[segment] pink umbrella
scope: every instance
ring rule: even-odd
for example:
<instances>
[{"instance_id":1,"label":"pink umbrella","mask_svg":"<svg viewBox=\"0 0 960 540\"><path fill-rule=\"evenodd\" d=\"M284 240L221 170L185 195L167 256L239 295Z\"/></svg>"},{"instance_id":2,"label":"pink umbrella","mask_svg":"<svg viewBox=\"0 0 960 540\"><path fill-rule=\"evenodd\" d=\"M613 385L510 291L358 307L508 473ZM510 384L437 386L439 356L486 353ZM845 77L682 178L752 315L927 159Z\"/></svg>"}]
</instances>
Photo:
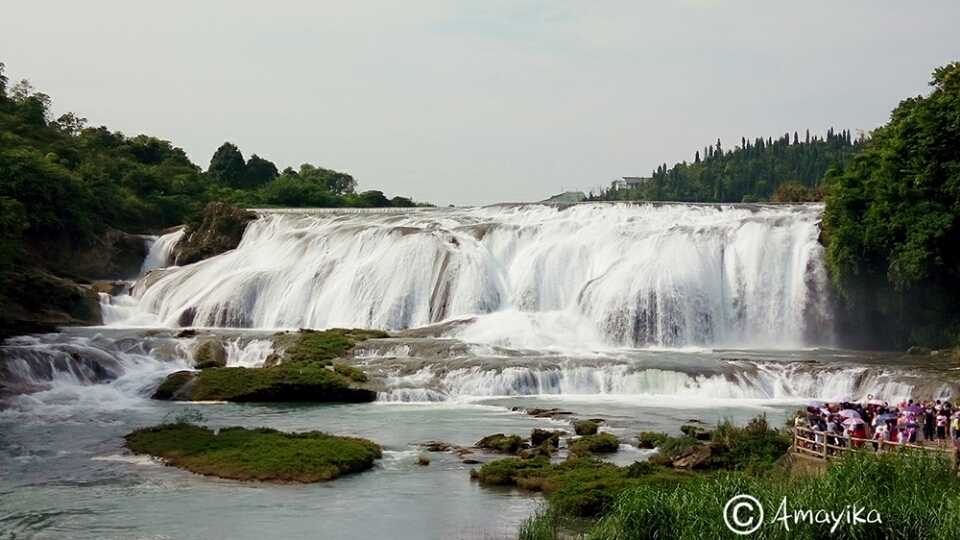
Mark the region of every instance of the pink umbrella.
<instances>
[{"instance_id":1,"label":"pink umbrella","mask_svg":"<svg viewBox=\"0 0 960 540\"><path fill-rule=\"evenodd\" d=\"M849 426L854 426L856 425L865 424L865 423L862 419L858 418L848 418L842 422L844 423L842 424Z\"/></svg>"},{"instance_id":2,"label":"pink umbrella","mask_svg":"<svg viewBox=\"0 0 960 540\"><path fill-rule=\"evenodd\" d=\"M887 402L884 401L879 399L872 399L868 401L867 400L867 404L879 406L887 406Z\"/></svg>"},{"instance_id":3,"label":"pink umbrella","mask_svg":"<svg viewBox=\"0 0 960 540\"><path fill-rule=\"evenodd\" d=\"M854 418L859 419L862 417L855 411L850 409L846 409L841 411L837 414L846 418Z\"/></svg>"}]
</instances>

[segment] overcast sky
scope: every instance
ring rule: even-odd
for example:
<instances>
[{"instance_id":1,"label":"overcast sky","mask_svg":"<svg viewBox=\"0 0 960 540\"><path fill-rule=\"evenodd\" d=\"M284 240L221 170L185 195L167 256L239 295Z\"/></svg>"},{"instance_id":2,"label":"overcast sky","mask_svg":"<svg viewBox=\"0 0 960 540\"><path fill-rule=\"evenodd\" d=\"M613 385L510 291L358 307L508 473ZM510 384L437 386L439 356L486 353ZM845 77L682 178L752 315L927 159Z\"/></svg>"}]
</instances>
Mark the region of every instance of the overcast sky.
<instances>
[{"instance_id":1,"label":"overcast sky","mask_svg":"<svg viewBox=\"0 0 960 540\"><path fill-rule=\"evenodd\" d=\"M595 1L357 1L326 2L244 1L0 1L0 58L11 81L25 78L53 98L54 114L70 111L131 136L142 132L172 141L205 169L214 150L225 140L237 144L246 158L255 153L283 167L306 162L352 173L362 189L377 189L443 205L540 200L564 190L591 190L621 176L648 175L658 164L692 160L695 151L720 139L728 150L746 138L806 131L822 134L829 128L870 131L886 122L891 109L903 98L926 93L933 69L960 58L960 3L956 1L743 1L731 0Z\"/></svg>"}]
</instances>

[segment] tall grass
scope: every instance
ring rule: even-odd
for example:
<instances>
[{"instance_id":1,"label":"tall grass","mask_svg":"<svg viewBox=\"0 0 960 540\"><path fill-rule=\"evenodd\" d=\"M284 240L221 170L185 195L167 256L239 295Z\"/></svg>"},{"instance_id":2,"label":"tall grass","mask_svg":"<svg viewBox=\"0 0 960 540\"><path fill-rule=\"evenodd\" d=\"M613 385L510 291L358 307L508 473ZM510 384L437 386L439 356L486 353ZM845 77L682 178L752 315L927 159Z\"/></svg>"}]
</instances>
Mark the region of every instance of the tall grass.
<instances>
[{"instance_id":1,"label":"tall grass","mask_svg":"<svg viewBox=\"0 0 960 540\"><path fill-rule=\"evenodd\" d=\"M671 490L649 484L626 491L590 532L589 538L596 540L642 539L671 540L705 540L745 538L729 530L723 519L723 506L735 495L750 494L761 502L765 512L763 524L750 538L765 539L807 539L872 540L876 539L945 540L960 539L960 482L945 456L920 453L890 453L879 456L861 452L848 454L843 460L831 465L825 475L789 477L776 475L757 477L733 473L682 484ZM825 511L840 514L849 508L864 507L861 517L867 518L869 510L876 510L882 523L848 523L844 517L833 532L834 523L811 523L806 517L797 522L792 519L796 510ZM786 497L789 531L783 521L774 521Z\"/></svg>"}]
</instances>

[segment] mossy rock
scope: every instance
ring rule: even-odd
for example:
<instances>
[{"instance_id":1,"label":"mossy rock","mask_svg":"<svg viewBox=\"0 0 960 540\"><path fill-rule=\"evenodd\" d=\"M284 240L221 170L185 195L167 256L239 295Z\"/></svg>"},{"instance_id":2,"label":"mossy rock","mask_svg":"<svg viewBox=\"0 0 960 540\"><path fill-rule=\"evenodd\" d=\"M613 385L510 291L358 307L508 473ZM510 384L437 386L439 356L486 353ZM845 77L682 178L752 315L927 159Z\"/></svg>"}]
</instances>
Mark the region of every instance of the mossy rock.
<instances>
[{"instance_id":1,"label":"mossy rock","mask_svg":"<svg viewBox=\"0 0 960 540\"><path fill-rule=\"evenodd\" d=\"M197 401L271 402L368 402L376 400L376 392L355 386L355 380L367 377L362 371L347 365L339 369L331 364L333 359L347 355L357 342L365 339L387 337L384 331L333 329L325 331L302 330L294 334L283 334L276 336L277 347L285 347L282 358L278 355L271 355L263 368L209 367L206 363L207 358L218 359L222 345L219 341L207 341L197 351L198 366L207 366L191 381L189 388L164 399L177 399ZM161 396L170 395L164 391Z\"/></svg>"},{"instance_id":2,"label":"mossy rock","mask_svg":"<svg viewBox=\"0 0 960 540\"><path fill-rule=\"evenodd\" d=\"M334 372L346 377L355 382L363 383L368 381L368 378L366 374L362 369L346 364L337 363L333 365Z\"/></svg>"},{"instance_id":3,"label":"mossy rock","mask_svg":"<svg viewBox=\"0 0 960 540\"><path fill-rule=\"evenodd\" d=\"M136 454L147 454L163 459L166 463L200 474L239 480L255 480L273 482L318 482L332 480L342 475L370 469L382 455L380 447L371 441L364 439L332 436L318 431L303 433L286 433L267 428L247 429L240 427L221 428L218 433L208 428L187 423L174 423L139 429L125 436L125 446Z\"/></svg>"},{"instance_id":4,"label":"mossy rock","mask_svg":"<svg viewBox=\"0 0 960 540\"><path fill-rule=\"evenodd\" d=\"M531 446L538 447L545 444L555 448L559 447L559 442L560 438L563 434L563 432L558 430L550 431L537 428L534 428L531 433L530 442Z\"/></svg>"},{"instance_id":5,"label":"mossy rock","mask_svg":"<svg viewBox=\"0 0 960 540\"><path fill-rule=\"evenodd\" d=\"M578 456L582 456L594 453L613 453L618 451L619 447L619 441L616 436L609 433L602 433L598 434L584 436L572 441L569 446L570 452Z\"/></svg>"},{"instance_id":6,"label":"mossy rock","mask_svg":"<svg viewBox=\"0 0 960 540\"><path fill-rule=\"evenodd\" d=\"M476 443L476 447L485 449L500 453L515 454L524 448L523 441L519 435L506 436L503 432L498 434L490 435L485 437Z\"/></svg>"},{"instance_id":7,"label":"mossy rock","mask_svg":"<svg viewBox=\"0 0 960 540\"><path fill-rule=\"evenodd\" d=\"M376 392L351 387L351 381L340 375L319 365L289 365L285 364L263 368L215 368L204 370L197 376L195 386L189 396L189 400L200 401L271 402L373 402L376 398Z\"/></svg>"},{"instance_id":8,"label":"mossy rock","mask_svg":"<svg viewBox=\"0 0 960 540\"><path fill-rule=\"evenodd\" d=\"M247 225L257 217L255 213L221 202L211 202L205 207L201 222L188 224L183 235L174 248L173 255L175 264L184 266L221 254L234 249L239 245Z\"/></svg>"},{"instance_id":9,"label":"mossy rock","mask_svg":"<svg viewBox=\"0 0 960 540\"><path fill-rule=\"evenodd\" d=\"M666 433L658 432L642 432L637 435L638 443L638 447L642 449L653 449L658 447L670 438Z\"/></svg>"},{"instance_id":10,"label":"mossy rock","mask_svg":"<svg viewBox=\"0 0 960 540\"><path fill-rule=\"evenodd\" d=\"M152 399L161 400L170 400L177 399L179 393L187 384L195 378L196 373L188 371L178 371L168 376L160 385L151 397Z\"/></svg>"},{"instance_id":11,"label":"mossy rock","mask_svg":"<svg viewBox=\"0 0 960 540\"><path fill-rule=\"evenodd\" d=\"M589 420L583 420L574 422L575 433L580 436L593 435L597 434L599 426L596 422Z\"/></svg>"},{"instance_id":12,"label":"mossy rock","mask_svg":"<svg viewBox=\"0 0 960 540\"><path fill-rule=\"evenodd\" d=\"M217 367L226 367L227 361L227 354L223 343L217 340L211 340L205 342L200 345L194 355L194 368L200 370Z\"/></svg>"}]
</instances>

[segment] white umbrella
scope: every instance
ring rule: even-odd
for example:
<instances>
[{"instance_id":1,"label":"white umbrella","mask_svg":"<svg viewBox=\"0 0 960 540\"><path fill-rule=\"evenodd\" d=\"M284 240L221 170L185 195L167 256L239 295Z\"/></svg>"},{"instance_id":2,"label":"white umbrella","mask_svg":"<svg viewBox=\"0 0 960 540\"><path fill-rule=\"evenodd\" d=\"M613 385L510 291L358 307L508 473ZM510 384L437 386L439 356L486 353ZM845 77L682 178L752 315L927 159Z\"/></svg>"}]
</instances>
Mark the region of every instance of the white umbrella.
<instances>
[{"instance_id":1,"label":"white umbrella","mask_svg":"<svg viewBox=\"0 0 960 540\"><path fill-rule=\"evenodd\" d=\"M852 397L848 395L837 395L830 401L833 403L851 403L852 401Z\"/></svg>"},{"instance_id":2,"label":"white umbrella","mask_svg":"<svg viewBox=\"0 0 960 540\"><path fill-rule=\"evenodd\" d=\"M846 418L854 418L859 419L862 417L855 411L850 409L846 409L841 411L837 414Z\"/></svg>"},{"instance_id":3,"label":"white umbrella","mask_svg":"<svg viewBox=\"0 0 960 540\"><path fill-rule=\"evenodd\" d=\"M879 406L887 406L887 402L884 401L879 399L872 399L867 402L867 404Z\"/></svg>"},{"instance_id":4,"label":"white umbrella","mask_svg":"<svg viewBox=\"0 0 960 540\"><path fill-rule=\"evenodd\" d=\"M842 422L844 423L842 424L849 426L853 426L861 424L865 424L865 423L862 419L858 418L848 418Z\"/></svg>"}]
</instances>

